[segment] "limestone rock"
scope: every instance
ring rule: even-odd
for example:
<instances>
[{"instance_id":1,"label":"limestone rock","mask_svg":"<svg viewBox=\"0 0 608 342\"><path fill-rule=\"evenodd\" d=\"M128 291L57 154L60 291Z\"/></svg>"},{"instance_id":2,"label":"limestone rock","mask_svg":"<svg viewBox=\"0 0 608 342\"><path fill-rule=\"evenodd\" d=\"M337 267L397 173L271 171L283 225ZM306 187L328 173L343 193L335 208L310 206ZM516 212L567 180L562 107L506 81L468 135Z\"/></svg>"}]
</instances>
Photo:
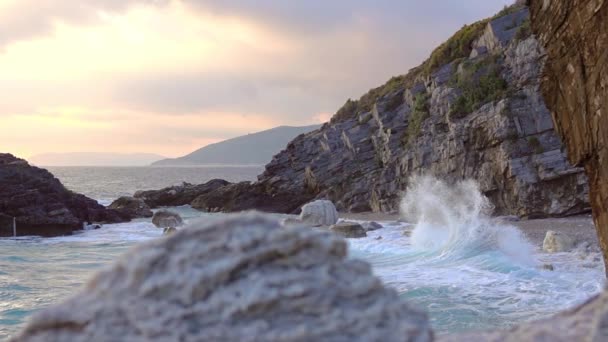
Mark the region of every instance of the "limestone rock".
<instances>
[{"instance_id":1,"label":"limestone rock","mask_svg":"<svg viewBox=\"0 0 608 342\"><path fill-rule=\"evenodd\" d=\"M360 224L353 222L341 222L330 226L329 230L333 232L346 238L359 238L367 236L366 231Z\"/></svg>"},{"instance_id":2,"label":"limestone rock","mask_svg":"<svg viewBox=\"0 0 608 342\"><path fill-rule=\"evenodd\" d=\"M85 196L68 190L47 170L29 165L27 161L17 158L10 154L0 153L0 212L10 218L8 225L0 224L0 237L13 236L12 217L16 217L17 235L57 236L70 234L74 231L83 229L85 223L111 223L124 222L130 220L129 216L115 210L105 208L96 201Z\"/></svg>"},{"instance_id":3,"label":"limestone rock","mask_svg":"<svg viewBox=\"0 0 608 342\"><path fill-rule=\"evenodd\" d=\"M608 63L608 56L605 52L608 45L608 2L595 0L540 1L530 1L532 29L546 50L548 57L542 80L542 91L546 102L551 111L558 132L567 147L568 157L571 163L585 168L590 184L590 199L600 244L604 255L604 263L608 268L608 186L608 73L605 68Z\"/></svg>"},{"instance_id":4,"label":"limestone rock","mask_svg":"<svg viewBox=\"0 0 608 342\"><path fill-rule=\"evenodd\" d=\"M133 218L138 217L152 217L153 213L148 205L141 199L128 196L123 196L112 202L108 207L108 208L117 210L125 213Z\"/></svg>"},{"instance_id":5,"label":"limestone rock","mask_svg":"<svg viewBox=\"0 0 608 342\"><path fill-rule=\"evenodd\" d=\"M331 201L325 200L317 200L306 204L303 207L300 216L300 221L316 226L329 226L337 223L338 219L338 213L334 205Z\"/></svg>"},{"instance_id":6,"label":"limestone rock","mask_svg":"<svg viewBox=\"0 0 608 342\"><path fill-rule=\"evenodd\" d=\"M165 210L160 210L155 212L151 222L157 227L160 228L170 228L170 227L174 228L183 225L183 221L180 215L171 211Z\"/></svg>"},{"instance_id":7,"label":"limestone rock","mask_svg":"<svg viewBox=\"0 0 608 342\"><path fill-rule=\"evenodd\" d=\"M230 217L220 221L188 227L166 237L140 245L118 260L112 267L97 274L80 293L63 303L35 313L23 331L13 341L33 342L38 341L267 341L432 341L432 335L426 315L408 306L393 289L387 288L372 274L370 266L364 262L346 258L346 241L332 234L305 228L284 228L276 221L262 216L250 214Z\"/></svg>"},{"instance_id":8,"label":"limestone rock","mask_svg":"<svg viewBox=\"0 0 608 342\"><path fill-rule=\"evenodd\" d=\"M572 250L575 245L575 241L570 237L562 233L548 230L543 241L543 251L548 253L552 253L567 252Z\"/></svg>"}]
</instances>

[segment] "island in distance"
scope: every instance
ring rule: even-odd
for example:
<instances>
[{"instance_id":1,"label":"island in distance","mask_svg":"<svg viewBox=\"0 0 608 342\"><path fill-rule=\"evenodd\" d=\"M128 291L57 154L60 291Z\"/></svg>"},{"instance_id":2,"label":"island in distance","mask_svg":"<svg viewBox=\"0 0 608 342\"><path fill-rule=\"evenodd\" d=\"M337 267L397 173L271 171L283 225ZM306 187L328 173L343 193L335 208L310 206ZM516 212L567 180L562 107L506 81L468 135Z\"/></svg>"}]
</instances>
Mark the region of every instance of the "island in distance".
<instances>
[{"instance_id":1,"label":"island in distance","mask_svg":"<svg viewBox=\"0 0 608 342\"><path fill-rule=\"evenodd\" d=\"M265 165L292 140L299 135L313 131L321 127L318 125L312 125L310 126L295 127L289 126L280 126L267 130L230 139L213 144L208 145L182 157L169 159L160 160L151 164L154 166L177 166L200 165Z\"/></svg>"}]
</instances>

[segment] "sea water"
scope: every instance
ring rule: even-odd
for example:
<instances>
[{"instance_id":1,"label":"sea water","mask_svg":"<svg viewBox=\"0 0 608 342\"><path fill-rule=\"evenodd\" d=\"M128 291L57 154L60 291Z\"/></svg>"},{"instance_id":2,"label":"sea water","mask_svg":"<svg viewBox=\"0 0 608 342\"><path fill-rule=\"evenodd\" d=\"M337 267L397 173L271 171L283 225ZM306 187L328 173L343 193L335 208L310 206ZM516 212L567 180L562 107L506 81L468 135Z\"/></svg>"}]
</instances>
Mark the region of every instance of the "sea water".
<instances>
[{"instance_id":1,"label":"sea water","mask_svg":"<svg viewBox=\"0 0 608 342\"><path fill-rule=\"evenodd\" d=\"M439 333L510 326L520 322L541 318L577 304L601 290L604 277L602 262L587 263L574 253L544 254L528 243L516 228L492 220L487 215L491 209L487 201L479 192L475 183L465 182L451 186L430 177L412 183L402 204L402 215L408 222L380 222L384 228L368 233L368 237L348 240L350 257L364 259L371 263L375 274L410 303L428 311L433 326ZM45 239L33 237L0 240L0 341L14 334L35 311L58 302L77 292L92 274L110 263L135 244L162 236L162 231L154 227L148 219L139 219L128 223L105 225L102 229L85 231L71 236ZM186 206L174 208L187 222L203 216L217 216L222 214L202 213ZM75 184L66 179L81 179L84 183L98 181L89 173L77 177L61 179L71 188L87 188L85 183ZM136 171L120 170L129 177L112 179L117 184L136 178ZM539 267L547 262L556 269L550 272ZM96 170L95 174L106 182L102 171ZM171 185L167 179L155 187ZM111 190L95 190L101 193L111 194ZM208 178L199 175L203 182Z\"/></svg>"}]
</instances>

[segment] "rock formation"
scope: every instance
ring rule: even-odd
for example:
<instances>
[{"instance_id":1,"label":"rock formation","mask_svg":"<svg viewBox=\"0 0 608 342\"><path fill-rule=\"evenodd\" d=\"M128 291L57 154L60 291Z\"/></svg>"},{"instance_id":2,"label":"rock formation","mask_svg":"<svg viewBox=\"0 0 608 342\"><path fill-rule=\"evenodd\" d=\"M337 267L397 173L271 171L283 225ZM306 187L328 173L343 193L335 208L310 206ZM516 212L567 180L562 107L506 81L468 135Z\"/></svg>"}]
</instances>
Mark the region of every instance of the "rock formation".
<instances>
[{"instance_id":1,"label":"rock formation","mask_svg":"<svg viewBox=\"0 0 608 342\"><path fill-rule=\"evenodd\" d=\"M303 227L285 228L275 221L255 214L250 214L182 229L166 237L139 246L124 256L110 269L98 273L80 293L66 302L36 313L24 330L14 341L202 341L431 341L432 336L426 315L404 303L394 290L386 288L372 273L369 264L346 258L346 244L344 240L331 234Z\"/></svg>"},{"instance_id":2,"label":"rock formation","mask_svg":"<svg viewBox=\"0 0 608 342\"><path fill-rule=\"evenodd\" d=\"M118 211L107 209L94 200L68 190L50 173L46 170L31 166L25 160L17 158L10 154L0 154L0 214L16 218L17 235L31 235L48 236L69 235L72 231L82 229L85 222L113 223L128 221L130 217ZM12 227L0 227L0 236L4 237L13 235Z\"/></svg>"},{"instance_id":3,"label":"rock formation","mask_svg":"<svg viewBox=\"0 0 608 342\"><path fill-rule=\"evenodd\" d=\"M601 0L569 0L565 1L532 1L530 6L532 15L532 28L545 48L548 56L542 79L542 91L546 102L552 113L559 134L566 145L569 159L574 165L584 166L590 183L590 200L593 210L593 215L604 257L605 264L608 268L608 55L606 51L608 44L608 2Z\"/></svg>"},{"instance_id":4,"label":"rock formation","mask_svg":"<svg viewBox=\"0 0 608 342\"><path fill-rule=\"evenodd\" d=\"M186 183L177 186L173 186L157 190L138 191L133 197L142 199L146 204L152 208L157 208L163 206L177 206L188 205L197 197L229 184L227 181L219 179L213 179L203 184L197 185Z\"/></svg>"},{"instance_id":5,"label":"rock formation","mask_svg":"<svg viewBox=\"0 0 608 342\"><path fill-rule=\"evenodd\" d=\"M264 210L291 213L313 199L327 199L332 201L340 211L361 212L366 211L387 212L396 211L401 193L407 186L410 176L424 172L452 181L470 178L477 180L496 208L495 214L528 217L563 216L587 212L589 207L587 178L582 168L570 166L539 90L540 72L545 62L544 50L530 31L528 9L520 4L506 9L492 18L466 26L438 48L424 64L411 70L407 75L395 77L382 86L371 90L357 101L350 100L320 129L297 137L268 164L256 183L233 186L228 190L219 189L207 195L216 199L212 205L204 201L202 207L222 211L231 211L256 208L255 202L243 194L250 192L269 199ZM221 197L226 197L228 205L222 205Z\"/></svg>"},{"instance_id":6,"label":"rock formation","mask_svg":"<svg viewBox=\"0 0 608 342\"><path fill-rule=\"evenodd\" d=\"M152 217L153 213L148 205L141 199L128 196L123 196L112 202L108 207L110 209L114 209L122 212L129 216L134 218L139 217Z\"/></svg>"}]
</instances>

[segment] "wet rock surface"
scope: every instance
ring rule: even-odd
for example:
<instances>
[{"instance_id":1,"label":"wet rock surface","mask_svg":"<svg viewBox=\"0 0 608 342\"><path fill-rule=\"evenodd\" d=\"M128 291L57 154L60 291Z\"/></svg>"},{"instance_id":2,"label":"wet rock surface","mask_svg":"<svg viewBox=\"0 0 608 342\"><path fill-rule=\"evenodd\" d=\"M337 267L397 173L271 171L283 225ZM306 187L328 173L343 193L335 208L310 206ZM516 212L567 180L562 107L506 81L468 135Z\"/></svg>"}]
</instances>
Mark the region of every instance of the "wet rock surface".
<instances>
[{"instance_id":1,"label":"wet rock surface","mask_svg":"<svg viewBox=\"0 0 608 342\"><path fill-rule=\"evenodd\" d=\"M0 215L16 218L17 235L27 235L52 236L69 235L73 231L82 229L84 224L92 222L105 223L111 223L124 222L130 219L129 215L115 210L107 209L92 199L68 190L47 170L29 165L27 161L17 158L10 154L0 154ZM13 236L12 223L10 227L6 225L0 226L0 237Z\"/></svg>"},{"instance_id":2,"label":"wet rock surface","mask_svg":"<svg viewBox=\"0 0 608 342\"><path fill-rule=\"evenodd\" d=\"M188 183L184 183L181 185L168 187L158 190L153 190L139 191L133 196L141 199L152 208L155 208L163 206L177 206L188 205L197 197L210 192L219 188L231 184L227 181L218 179L213 179L203 184L195 185Z\"/></svg>"},{"instance_id":3,"label":"wet rock surface","mask_svg":"<svg viewBox=\"0 0 608 342\"><path fill-rule=\"evenodd\" d=\"M153 216L153 213L148 205L141 199L128 196L123 196L112 202L108 207L110 209L114 209L118 211L122 212L129 216L134 218L138 217L139 218L143 217L145 218Z\"/></svg>"}]
</instances>

